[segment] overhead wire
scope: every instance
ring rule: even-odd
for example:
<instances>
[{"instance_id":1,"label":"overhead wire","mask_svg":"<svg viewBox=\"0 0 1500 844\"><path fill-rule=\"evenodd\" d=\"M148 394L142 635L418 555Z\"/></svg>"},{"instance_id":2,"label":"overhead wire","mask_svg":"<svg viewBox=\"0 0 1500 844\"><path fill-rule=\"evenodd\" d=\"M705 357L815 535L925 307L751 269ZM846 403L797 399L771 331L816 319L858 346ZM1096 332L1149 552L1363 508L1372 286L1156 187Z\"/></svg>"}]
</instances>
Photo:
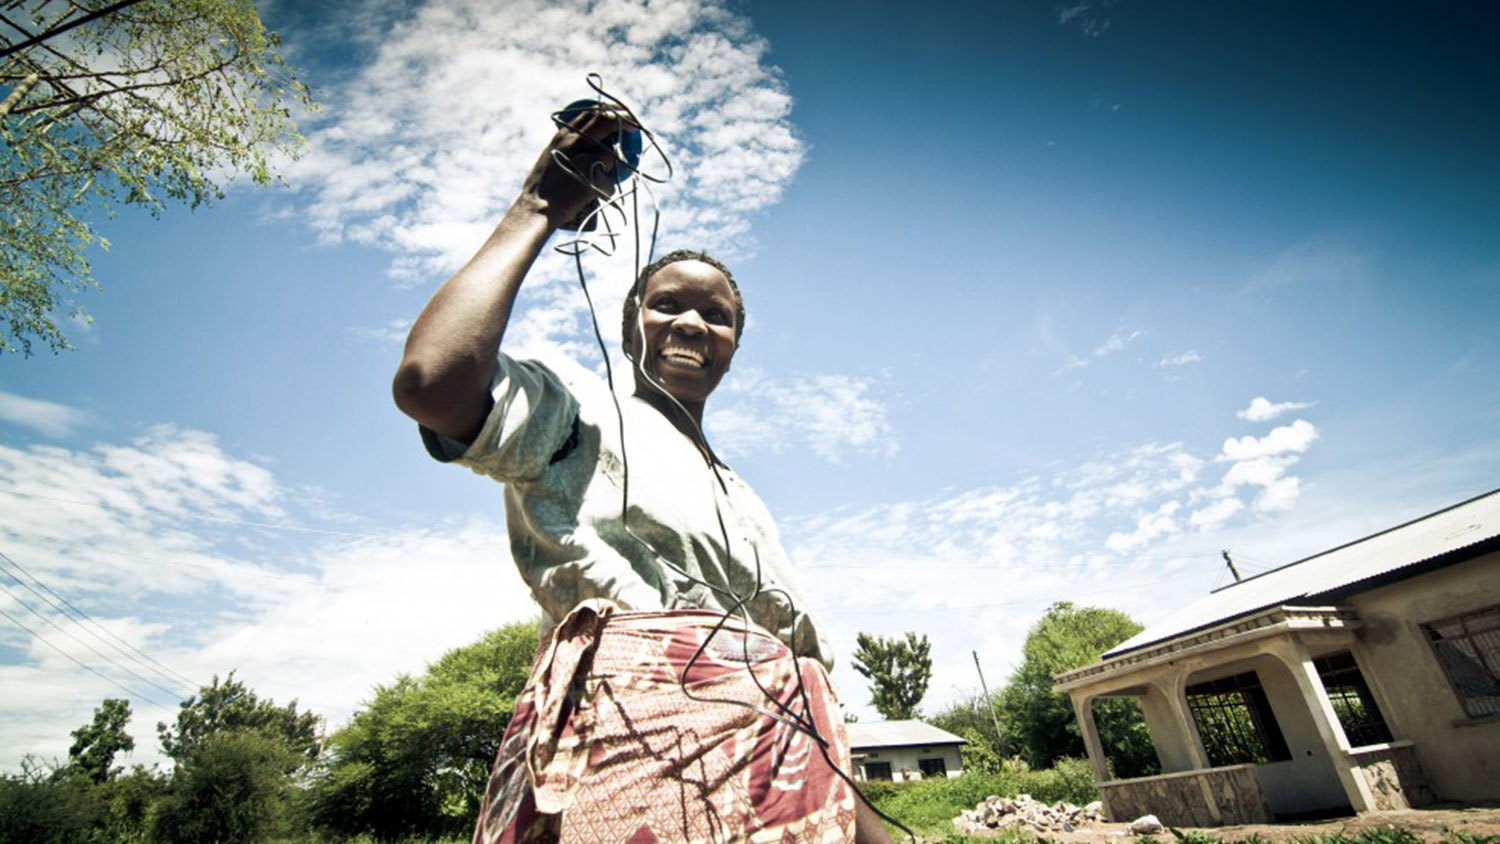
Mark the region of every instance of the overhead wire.
<instances>
[{"instance_id":1,"label":"overhead wire","mask_svg":"<svg viewBox=\"0 0 1500 844\"><path fill-rule=\"evenodd\" d=\"M20 599L0 584L0 591L10 596L12 600L84 646L114 667L127 673L150 686L166 693L173 698L178 697L178 692L164 687L143 677L83 642ZM130 689L70 654L8 613L0 610L1 614L28 633L35 639L47 645L81 666L134 696L151 702L156 705L164 705L149 696L134 690Z\"/></svg>"},{"instance_id":2,"label":"overhead wire","mask_svg":"<svg viewBox=\"0 0 1500 844\"><path fill-rule=\"evenodd\" d=\"M100 624L85 612L47 585L5 553L0 551L0 561L24 574L28 579L52 596L45 595L1 566L0 571L44 601L65 617L70 617L82 628L87 629L82 622L86 621L98 631L91 633L103 642L105 637L113 641L105 643L140 667L191 691L202 685L167 666L124 640Z\"/></svg>"}]
</instances>

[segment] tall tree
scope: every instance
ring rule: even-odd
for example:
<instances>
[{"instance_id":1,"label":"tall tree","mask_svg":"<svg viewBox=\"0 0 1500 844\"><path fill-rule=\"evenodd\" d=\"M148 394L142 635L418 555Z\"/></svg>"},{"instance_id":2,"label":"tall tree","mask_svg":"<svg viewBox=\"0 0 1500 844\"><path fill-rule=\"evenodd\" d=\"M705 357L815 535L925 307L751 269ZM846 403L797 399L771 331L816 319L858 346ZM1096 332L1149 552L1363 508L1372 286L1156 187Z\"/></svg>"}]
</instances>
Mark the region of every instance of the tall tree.
<instances>
[{"instance_id":1,"label":"tall tree","mask_svg":"<svg viewBox=\"0 0 1500 844\"><path fill-rule=\"evenodd\" d=\"M302 757L287 748L280 738L266 732L243 730L211 733L192 745L190 752L180 760L165 791L147 815L147 839L158 844L257 844L286 831L294 780L288 774L298 766Z\"/></svg>"},{"instance_id":2,"label":"tall tree","mask_svg":"<svg viewBox=\"0 0 1500 844\"><path fill-rule=\"evenodd\" d=\"M538 626L532 622L511 625L492 631L474 643L448 652L420 677L399 676L393 684L377 687L372 701L330 738L330 761L312 786L312 815L316 824L340 836L371 834L382 839L458 836L470 829L502 736L526 681L538 641Z\"/></svg>"},{"instance_id":3,"label":"tall tree","mask_svg":"<svg viewBox=\"0 0 1500 844\"><path fill-rule=\"evenodd\" d=\"M1020 738L1030 766L1047 767L1063 756L1084 756L1085 750L1069 697L1052 691L1055 674L1094 663L1106 651L1143 629L1126 614L1110 608L1080 607L1066 601L1054 603L1029 631L1023 650L1023 659L999 697L1006 729ZM1140 776L1158 763L1138 707L1130 701L1105 701L1096 707L1095 716L1102 740L1110 750L1118 776Z\"/></svg>"},{"instance_id":4,"label":"tall tree","mask_svg":"<svg viewBox=\"0 0 1500 844\"><path fill-rule=\"evenodd\" d=\"M859 632L853 668L871 681L872 704L883 717L889 720L911 719L918 717L918 706L925 695L931 675L930 643L925 635L907 632L903 638L894 637L886 638Z\"/></svg>"},{"instance_id":5,"label":"tall tree","mask_svg":"<svg viewBox=\"0 0 1500 844\"><path fill-rule=\"evenodd\" d=\"M73 743L69 750L69 762L66 771L83 775L96 783L102 783L114 778L120 769L112 766L116 753L134 750L134 739L124 731L132 713L128 700L111 698L103 701L101 706L95 709L91 723L71 732Z\"/></svg>"},{"instance_id":6,"label":"tall tree","mask_svg":"<svg viewBox=\"0 0 1500 844\"><path fill-rule=\"evenodd\" d=\"M300 146L292 109L313 107L306 87L279 55L277 37L265 29L251 0L142 0L67 29L68 25L114 5L110 0L17 0L0 9L0 119L0 243L0 319L9 324L0 334L0 352L31 353L33 339L46 343L55 352L71 347L58 322L86 316L71 296L96 284L86 250L94 244L109 245L94 229L89 218L133 203L157 215L170 200L195 206L222 196L225 180L240 174L263 186L275 180L274 159Z\"/></svg>"},{"instance_id":7,"label":"tall tree","mask_svg":"<svg viewBox=\"0 0 1500 844\"><path fill-rule=\"evenodd\" d=\"M242 732L257 732L271 737L305 763L315 760L320 753L319 717L311 712L298 712L296 700L279 707L270 699L262 700L241 681L237 680L232 672L222 681L215 675L210 685L201 687L199 694L184 701L180 705L175 724L158 723L157 728L162 752L179 762L189 757L208 738L221 733Z\"/></svg>"}]
</instances>

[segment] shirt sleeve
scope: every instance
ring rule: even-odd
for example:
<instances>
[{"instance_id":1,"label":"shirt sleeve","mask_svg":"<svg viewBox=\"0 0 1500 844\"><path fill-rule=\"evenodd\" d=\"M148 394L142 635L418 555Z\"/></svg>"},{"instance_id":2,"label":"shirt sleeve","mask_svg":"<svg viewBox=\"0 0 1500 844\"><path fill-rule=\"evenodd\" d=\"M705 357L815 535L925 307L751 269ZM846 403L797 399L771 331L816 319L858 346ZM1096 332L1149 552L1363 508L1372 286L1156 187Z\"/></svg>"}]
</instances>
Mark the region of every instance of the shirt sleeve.
<instances>
[{"instance_id":1,"label":"shirt sleeve","mask_svg":"<svg viewBox=\"0 0 1500 844\"><path fill-rule=\"evenodd\" d=\"M572 436L578 412L577 399L550 368L536 361L516 361L501 353L491 387L494 404L481 430L470 445L420 426L421 436L429 454L440 462L452 462L501 481L532 480L542 475L554 455Z\"/></svg>"}]
</instances>

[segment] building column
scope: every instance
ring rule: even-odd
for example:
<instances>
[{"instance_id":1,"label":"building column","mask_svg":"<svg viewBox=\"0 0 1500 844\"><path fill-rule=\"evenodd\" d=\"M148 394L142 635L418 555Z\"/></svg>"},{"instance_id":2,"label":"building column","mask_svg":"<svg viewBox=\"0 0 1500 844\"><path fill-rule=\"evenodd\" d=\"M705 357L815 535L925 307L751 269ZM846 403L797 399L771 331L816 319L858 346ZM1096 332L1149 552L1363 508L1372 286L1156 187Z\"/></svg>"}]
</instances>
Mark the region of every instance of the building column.
<instances>
[{"instance_id":1,"label":"building column","mask_svg":"<svg viewBox=\"0 0 1500 844\"><path fill-rule=\"evenodd\" d=\"M1070 691L1070 697L1088 755L1093 767L1097 784L1109 781L1107 760L1097 730L1092 705L1095 698L1079 690Z\"/></svg>"},{"instance_id":2,"label":"building column","mask_svg":"<svg viewBox=\"0 0 1500 844\"><path fill-rule=\"evenodd\" d=\"M1188 749L1193 743L1192 736L1184 730L1176 709L1172 706L1170 689L1164 690L1158 683L1150 683L1140 698L1141 707L1145 722L1164 774L1192 770L1195 765Z\"/></svg>"},{"instance_id":3,"label":"building column","mask_svg":"<svg viewBox=\"0 0 1500 844\"><path fill-rule=\"evenodd\" d=\"M1294 635L1277 636L1268 642L1266 651L1287 666L1309 710L1318 733L1354 811L1366 812L1376 809L1376 802L1364 777L1353 769L1348 743L1306 646Z\"/></svg>"},{"instance_id":4,"label":"building column","mask_svg":"<svg viewBox=\"0 0 1500 844\"><path fill-rule=\"evenodd\" d=\"M1179 668L1173 675L1161 681L1154 681L1152 685L1163 695L1175 724L1177 734L1182 736L1188 764L1187 770L1203 770L1211 767L1196 726L1187 706L1185 690L1186 686L1187 670Z\"/></svg>"}]
</instances>

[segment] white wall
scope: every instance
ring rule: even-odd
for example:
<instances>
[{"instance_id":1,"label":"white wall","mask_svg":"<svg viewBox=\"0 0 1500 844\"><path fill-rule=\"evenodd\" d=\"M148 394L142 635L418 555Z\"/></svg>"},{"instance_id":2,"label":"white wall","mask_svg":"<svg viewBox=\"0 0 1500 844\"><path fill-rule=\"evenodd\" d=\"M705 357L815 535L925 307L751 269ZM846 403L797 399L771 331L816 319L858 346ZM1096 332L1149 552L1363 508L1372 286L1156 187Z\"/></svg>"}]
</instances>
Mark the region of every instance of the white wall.
<instances>
[{"instance_id":1,"label":"white wall","mask_svg":"<svg viewBox=\"0 0 1500 844\"><path fill-rule=\"evenodd\" d=\"M1500 553L1494 553L1351 597L1346 603L1354 607L1365 624L1358 634L1360 651L1356 655L1396 739L1409 738L1433 789L1440 799L1459 801L1500 800L1500 718L1477 722L1468 718L1432 648L1420 628L1420 624L1500 604Z\"/></svg>"},{"instance_id":2,"label":"white wall","mask_svg":"<svg viewBox=\"0 0 1500 844\"><path fill-rule=\"evenodd\" d=\"M870 762L891 764L892 781L900 782L921 779L919 759L941 758L944 762L947 776L951 778L959 776L962 772L960 752L958 746L918 746L872 749L856 751L860 756L857 779L862 780L866 779L863 765Z\"/></svg>"}]
</instances>

